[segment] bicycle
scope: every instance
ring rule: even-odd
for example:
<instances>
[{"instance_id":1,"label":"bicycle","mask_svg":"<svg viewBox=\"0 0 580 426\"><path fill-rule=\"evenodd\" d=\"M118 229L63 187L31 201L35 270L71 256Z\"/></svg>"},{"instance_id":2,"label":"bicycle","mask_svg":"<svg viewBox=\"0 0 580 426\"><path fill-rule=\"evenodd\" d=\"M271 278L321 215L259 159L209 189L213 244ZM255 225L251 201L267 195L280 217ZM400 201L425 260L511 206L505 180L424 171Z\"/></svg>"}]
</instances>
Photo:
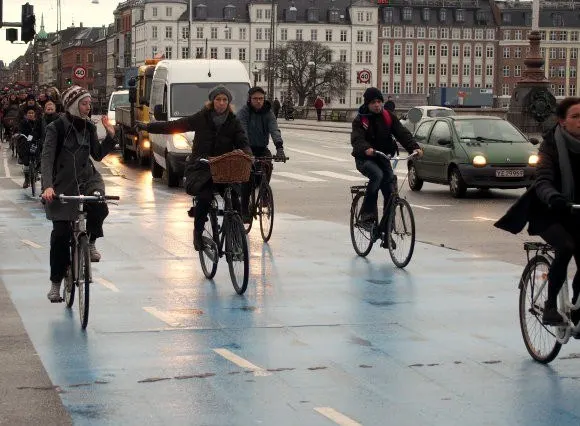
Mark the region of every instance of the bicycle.
<instances>
[{"instance_id":1,"label":"bicycle","mask_svg":"<svg viewBox=\"0 0 580 426\"><path fill-rule=\"evenodd\" d=\"M95 195L89 196L82 195L74 196L58 195L57 198L60 202L75 201L79 201L77 218L71 222L73 230L73 235L71 241L71 263L64 280L64 299L67 308L71 308L74 302L75 292L75 288L78 288L79 314L82 329L86 329L88 323L89 313L90 287L92 280L91 262L89 248L89 237L86 230L86 218L87 214L84 208L84 203L105 203L109 201L117 201L121 198L118 196L108 196L95 193Z\"/></svg>"},{"instance_id":2,"label":"bicycle","mask_svg":"<svg viewBox=\"0 0 580 426\"><path fill-rule=\"evenodd\" d=\"M368 184L351 186L352 202L350 212L350 234L354 250L360 257L366 257L370 252L375 242L381 239L381 247L387 248L394 264L401 269L407 266L411 259L414 251L416 231L414 217L410 204L400 196L399 188L396 175L394 174L393 189L385 207L381 218L378 222L375 214L375 220L370 224L361 222L360 217L360 212ZM391 161L392 157L379 151L374 151L383 161ZM399 160L398 155L393 162L393 170L395 170ZM410 158L417 154L410 154Z\"/></svg>"},{"instance_id":3,"label":"bicycle","mask_svg":"<svg viewBox=\"0 0 580 426\"><path fill-rule=\"evenodd\" d=\"M554 360L560 352L562 345L568 343L570 337L580 338L580 321L576 325L572 320L572 312L580 309L580 298L573 305L569 295L568 282L564 283L558 295L559 312L564 319L565 325L551 326L543 324L542 317L548 290L548 274L554 258L554 248L548 244L539 242L524 242L524 248L527 258L527 262L519 282L519 311L520 327L525 346L531 357L539 363L547 364ZM571 205L572 209L576 210L580 209L580 205Z\"/></svg>"},{"instance_id":4,"label":"bicycle","mask_svg":"<svg viewBox=\"0 0 580 426\"><path fill-rule=\"evenodd\" d=\"M249 182L249 193L250 197L248 210L251 217L250 222L244 224L246 233L249 233L252 227L253 219L259 217L261 235L264 242L268 242L272 234L274 219L274 204L273 193L269 181L273 169L272 160L275 162L286 162L290 157L281 158L274 156L268 157L255 157L251 175Z\"/></svg>"},{"instance_id":5,"label":"bicycle","mask_svg":"<svg viewBox=\"0 0 580 426\"><path fill-rule=\"evenodd\" d=\"M217 184L224 184L223 196L224 203L223 210L219 208L215 193L202 236L202 248L199 252L200 263L205 277L211 279L215 276L219 259L225 255L232 283L237 294L242 295L247 290L249 275L249 249L243 222L239 212L233 208L232 195L235 185L248 181L251 167L251 157L247 155L233 152L218 157L199 160L210 165L213 182ZM240 158L244 159L242 169L235 162L240 162ZM222 222L218 224L218 216L223 216ZM195 215L190 209L190 217ZM241 269L237 269L238 263Z\"/></svg>"}]
</instances>

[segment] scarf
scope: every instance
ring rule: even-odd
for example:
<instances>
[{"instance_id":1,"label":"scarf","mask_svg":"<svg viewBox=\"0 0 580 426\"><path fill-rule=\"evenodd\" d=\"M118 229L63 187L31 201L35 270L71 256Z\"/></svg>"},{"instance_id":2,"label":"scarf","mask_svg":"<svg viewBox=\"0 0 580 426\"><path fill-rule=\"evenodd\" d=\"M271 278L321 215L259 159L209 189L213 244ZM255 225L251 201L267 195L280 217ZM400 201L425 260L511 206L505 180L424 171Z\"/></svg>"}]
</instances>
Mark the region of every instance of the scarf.
<instances>
[{"instance_id":1,"label":"scarf","mask_svg":"<svg viewBox=\"0 0 580 426\"><path fill-rule=\"evenodd\" d=\"M574 176L569 155L569 151L580 155L580 140L570 134L561 125L557 125L555 132L555 141L558 152L558 156L561 175L562 187L562 194L570 201L574 201L575 187Z\"/></svg>"},{"instance_id":2,"label":"scarf","mask_svg":"<svg viewBox=\"0 0 580 426\"><path fill-rule=\"evenodd\" d=\"M227 110L223 113L222 114L218 114L215 110L212 110L211 115L213 122L219 131L221 127L225 122L228 116L228 112Z\"/></svg>"}]
</instances>

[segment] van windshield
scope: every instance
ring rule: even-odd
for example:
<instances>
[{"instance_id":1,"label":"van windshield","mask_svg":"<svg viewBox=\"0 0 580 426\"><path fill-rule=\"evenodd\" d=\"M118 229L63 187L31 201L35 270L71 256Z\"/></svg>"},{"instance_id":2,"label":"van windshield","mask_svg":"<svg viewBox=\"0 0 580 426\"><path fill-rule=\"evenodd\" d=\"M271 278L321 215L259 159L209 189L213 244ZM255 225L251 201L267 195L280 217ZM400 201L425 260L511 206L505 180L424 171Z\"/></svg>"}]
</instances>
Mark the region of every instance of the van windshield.
<instances>
[{"instance_id":1,"label":"van windshield","mask_svg":"<svg viewBox=\"0 0 580 426\"><path fill-rule=\"evenodd\" d=\"M123 106L130 105L128 93L125 93L121 94L114 94L111 96L110 107L110 111L115 111L117 106Z\"/></svg>"},{"instance_id":2,"label":"van windshield","mask_svg":"<svg viewBox=\"0 0 580 426\"><path fill-rule=\"evenodd\" d=\"M171 85L171 117L180 117L192 115L202 109L208 99L208 95L212 89L219 85L215 83L177 83ZM247 93L250 87L248 83L236 82L238 83L220 83L224 86L232 93L232 103L236 111L240 109L247 101Z\"/></svg>"}]
</instances>

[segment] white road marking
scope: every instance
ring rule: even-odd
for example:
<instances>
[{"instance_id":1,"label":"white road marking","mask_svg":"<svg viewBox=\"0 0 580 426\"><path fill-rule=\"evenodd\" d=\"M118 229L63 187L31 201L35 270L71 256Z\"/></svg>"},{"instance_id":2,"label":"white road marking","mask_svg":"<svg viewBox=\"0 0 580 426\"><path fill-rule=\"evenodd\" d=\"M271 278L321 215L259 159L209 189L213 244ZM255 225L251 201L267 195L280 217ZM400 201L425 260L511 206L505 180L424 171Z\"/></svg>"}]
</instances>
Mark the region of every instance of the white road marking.
<instances>
[{"instance_id":1,"label":"white road marking","mask_svg":"<svg viewBox=\"0 0 580 426\"><path fill-rule=\"evenodd\" d=\"M321 147L332 149L339 148L351 150L353 148L350 146L337 145L333 146L325 145L321 145Z\"/></svg>"},{"instance_id":2,"label":"white road marking","mask_svg":"<svg viewBox=\"0 0 580 426\"><path fill-rule=\"evenodd\" d=\"M120 290L111 282L105 279L101 278L95 278L94 281L102 285L110 290L114 292L120 292Z\"/></svg>"},{"instance_id":3,"label":"white road marking","mask_svg":"<svg viewBox=\"0 0 580 426\"><path fill-rule=\"evenodd\" d=\"M4 158L3 161L5 172L5 176L6 178L10 178L11 176L8 164L8 159L6 158Z\"/></svg>"},{"instance_id":4,"label":"white road marking","mask_svg":"<svg viewBox=\"0 0 580 426\"><path fill-rule=\"evenodd\" d=\"M427 207L450 207L453 205L442 204L438 204L440 205L424 205Z\"/></svg>"},{"instance_id":5,"label":"white road marking","mask_svg":"<svg viewBox=\"0 0 580 426\"><path fill-rule=\"evenodd\" d=\"M180 327L181 323L177 322L173 316L165 312L161 311L154 307L143 307L144 310L154 316L158 319L173 327Z\"/></svg>"},{"instance_id":6,"label":"white road marking","mask_svg":"<svg viewBox=\"0 0 580 426\"><path fill-rule=\"evenodd\" d=\"M362 426L362 424L357 422L343 414L330 407L315 407L314 410L320 414L331 420L335 423L341 426Z\"/></svg>"},{"instance_id":7,"label":"white road marking","mask_svg":"<svg viewBox=\"0 0 580 426\"><path fill-rule=\"evenodd\" d=\"M451 222L481 222L480 220L470 219L458 219L454 220L448 220Z\"/></svg>"},{"instance_id":8,"label":"white road marking","mask_svg":"<svg viewBox=\"0 0 580 426\"><path fill-rule=\"evenodd\" d=\"M264 369L253 364L247 360L238 356L232 352L224 348L216 348L212 350L228 360L242 368L253 371L255 376L268 376L272 374Z\"/></svg>"},{"instance_id":9,"label":"white road marking","mask_svg":"<svg viewBox=\"0 0 580 426\"><path fill-rule=\"evenodd\" d=\"M478 219L484 221L494 221L494 222L498 220L499 219L495 219L486 217L476 216L478 217L474 217L474 219Z\"/></svg>"},{"instance_id":10,"label":"white road marking","mask_svg":"<svg viewBox=\"0 0 580 426\"><path fill-rule=\"evenodd\" d=\"M289 147L285 149L292 152L295 152L312 156L331 160L339 162L348 162L352 161L351 159L334 157L315 153L298 149Z\"/></svg>"},{"instance_id":11,"label":"white road marking","mask_svg":"<svg viewBox=\"0 0 580 426\"><path fill-rule=\"evenodd\" d=\"M286 172L275 172L274 174L277 176L286 177L288 178L306 182L325 182L325 180L309 176L294 173Z\"/></svg>"},{"instance_id":12,"label":"white road marking","mask_svg":"<svg viewBox=\"0 0 580 426\"><path fill-rule=\"evenodd\" d=\"M348 181L359 181L362 179L361 178L343 174L337 173L330 171L312 171L311 173L327 177L345 180Z\"/></svg>"},{"instance_id":13,"label":"white road marking","mask_svg":"<svg viewBox=\"0 0 580 426\"><path fill-rule=\"evenodd\" d=\"M417 205L413 204L410 204L412 207L426 210L432 210L432 208L424 206Z\"/></svg>"},{"instance_id":14,"label":"white road marking","mask_svg":"<svg viewBox=\"0 0 580 426\"><path fill-rule=\"evenodd\" d=\"M42 248L42 246L36 243L29 240L24 240L23 238L22 243L23 243L33 248L40 249L38 248Z\"/></svg>"}]
</instances>

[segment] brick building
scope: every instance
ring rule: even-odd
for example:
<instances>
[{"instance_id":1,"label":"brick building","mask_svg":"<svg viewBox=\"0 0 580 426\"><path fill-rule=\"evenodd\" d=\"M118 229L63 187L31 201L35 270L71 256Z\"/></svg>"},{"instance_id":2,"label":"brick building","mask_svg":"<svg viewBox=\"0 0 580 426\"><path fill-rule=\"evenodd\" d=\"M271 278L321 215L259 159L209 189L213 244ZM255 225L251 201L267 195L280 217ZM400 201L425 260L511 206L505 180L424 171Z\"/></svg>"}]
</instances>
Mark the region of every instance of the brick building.
<instances>
[{"instance_id":1,"label":"brick building","mask_svg":"<svg viewBox=\"0 0 580 426\"><path fill-rule=\"evenodd\" d=\"M90 91L93 90L95 76L94 71L95 62L94 57L94 42L100 38L101 28L83 28L81 23L81 26L73 37L67 43L63 43L62 50L62 77L65 82L70 78L73 84L78 85ZM84 75L82 79L79 71L75 76L75 71L84 70Z\"/></svg>"}]
</instances>

